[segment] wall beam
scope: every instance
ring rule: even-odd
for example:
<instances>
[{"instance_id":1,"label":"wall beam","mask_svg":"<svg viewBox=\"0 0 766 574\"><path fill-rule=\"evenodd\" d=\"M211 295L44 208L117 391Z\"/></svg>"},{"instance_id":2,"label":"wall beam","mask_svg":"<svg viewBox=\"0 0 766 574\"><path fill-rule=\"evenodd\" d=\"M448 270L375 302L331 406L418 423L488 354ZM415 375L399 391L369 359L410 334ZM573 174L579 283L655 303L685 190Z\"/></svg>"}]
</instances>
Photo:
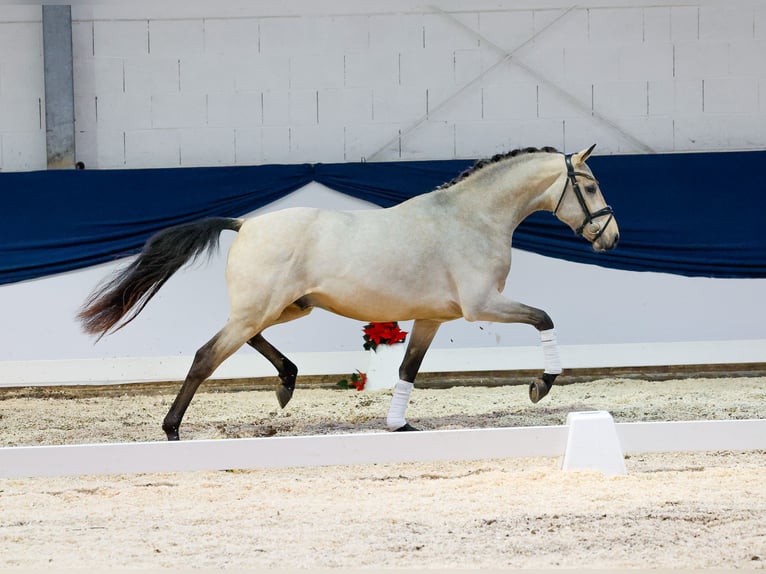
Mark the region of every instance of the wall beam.
<instances>
[{"instance_id":1,"label":"wall beam","mask_svg":"<svg viewBox=\"0 0 766 574\"><path fill-rule=\"evenodd\" d=\"M42 10L45 99L47 166L50 169L73 169L75 165L74 98L73 87L72 24L71 17L71 5L43 5Z\"/></svg>"}]
</instances>

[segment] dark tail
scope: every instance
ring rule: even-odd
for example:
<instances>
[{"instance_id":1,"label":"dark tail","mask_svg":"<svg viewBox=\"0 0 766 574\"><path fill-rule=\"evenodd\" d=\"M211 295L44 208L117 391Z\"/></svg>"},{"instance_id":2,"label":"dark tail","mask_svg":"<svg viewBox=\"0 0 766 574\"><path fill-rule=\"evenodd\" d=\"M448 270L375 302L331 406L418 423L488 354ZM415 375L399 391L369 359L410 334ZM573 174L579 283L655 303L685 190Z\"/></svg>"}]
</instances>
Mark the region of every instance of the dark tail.
<instances>
[{"instance_id":1,"label":"dark tail","mask_svg":"<svg viewBox=\"0 0 766 574\"><path fill-rule=\"evenodd\" d=\"M188 262L195 260L205 252L210 253L218 247L220 233L224 230L238 231L242 224L242 220L226 218L208 218L199 221L172 227L159 232L148 240L135 261L101 285L90 295L77 315L87 333L103 336L117 325L116 331L131 322L172 275Z\"/></svg>"}]
</instances>

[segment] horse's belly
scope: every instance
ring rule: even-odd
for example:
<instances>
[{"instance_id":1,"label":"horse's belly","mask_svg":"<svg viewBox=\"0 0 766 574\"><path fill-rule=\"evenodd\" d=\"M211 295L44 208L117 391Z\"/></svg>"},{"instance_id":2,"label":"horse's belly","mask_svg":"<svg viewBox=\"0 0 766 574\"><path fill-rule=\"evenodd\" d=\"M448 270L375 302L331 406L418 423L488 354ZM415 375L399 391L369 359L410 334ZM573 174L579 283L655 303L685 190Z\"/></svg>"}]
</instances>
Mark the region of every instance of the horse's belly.
<instances>
[{"instance_id":1,"label":"horse's belly","mask_svg":"<svg viewBox=\"0 0 766 574\"><path fill-rule=\"evenodd\" d=\"M402 321L416 319L450 320L461 317L459 306L452 298L438 299L421 293L406 295L395 295L357 289L342 296L319 293L313 293L303 299L310 306L321 308L339 315L361 321L370 322Z\"/></svg>"}]
</instances>

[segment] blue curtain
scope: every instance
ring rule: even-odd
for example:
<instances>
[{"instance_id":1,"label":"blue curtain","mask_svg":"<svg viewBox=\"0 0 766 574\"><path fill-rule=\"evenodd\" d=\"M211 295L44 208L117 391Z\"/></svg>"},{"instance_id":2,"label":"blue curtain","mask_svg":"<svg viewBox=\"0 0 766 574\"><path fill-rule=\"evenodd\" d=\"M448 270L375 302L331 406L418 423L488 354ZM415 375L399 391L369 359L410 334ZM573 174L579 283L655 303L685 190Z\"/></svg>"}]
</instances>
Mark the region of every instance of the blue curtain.
<instances>
[{"instance_id":1,"label":"blue curtain","mask_svg":"<svg viewBox=\"0 0 766 574\"><path fill-rule=\"evenodd\" d=\"M93 265L137 252L149 236L162 228L208 216L239 216L277 200L314 180L338 191L386 207L431 190L459 174L474 162L466 160L405 162L279 165L235 167L0 173L0 284L16 282ZM766 277L766 237L760 220L766 215L766 194L760 187L761 171L766 163L766 151L699 154L670 154L593 157L588 161L617 217L621 231L620 247L606 254L598 254L549 213L535 213L518 228L513 246L547 256L619 269L662 272L692 276L727 277Z\"/></svg>"}]
</instances>

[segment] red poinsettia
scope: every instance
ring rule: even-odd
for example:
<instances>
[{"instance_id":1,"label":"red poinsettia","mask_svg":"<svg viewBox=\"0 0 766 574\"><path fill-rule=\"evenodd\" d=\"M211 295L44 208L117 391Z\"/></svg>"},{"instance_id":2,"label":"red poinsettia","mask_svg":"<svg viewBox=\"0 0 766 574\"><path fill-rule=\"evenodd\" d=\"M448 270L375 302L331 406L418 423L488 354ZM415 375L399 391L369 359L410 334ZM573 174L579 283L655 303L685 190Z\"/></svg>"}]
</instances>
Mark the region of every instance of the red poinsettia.
<instances>
[{"instance_id":1,"label":"red poinsettia","mask_svg":"<svg viewBox=\"0 0 766 574\"><path fill-rule=\"evenodd\" d=\"M358 370L350 376L349 379L343 379L336 384L342 388L352 389L350 388L356 388L357 391L361 391L364 389L367 379L367 375L362 372Z\"/></svg>"},{"instance_id":2,"label":"red poinsettia","mask_svg":"<svg viewBox=\"0 0 766 574\"><path fill-rule=\"evenodd\" d=\"M399 327L397 322L382 322L380 323L372 323L368 324L363 327L364 337L365 342L363 346L365 350L376 349L378 345L390 345L404 342L407 332L402 331Z\"/></svg>"}]
</instances>

